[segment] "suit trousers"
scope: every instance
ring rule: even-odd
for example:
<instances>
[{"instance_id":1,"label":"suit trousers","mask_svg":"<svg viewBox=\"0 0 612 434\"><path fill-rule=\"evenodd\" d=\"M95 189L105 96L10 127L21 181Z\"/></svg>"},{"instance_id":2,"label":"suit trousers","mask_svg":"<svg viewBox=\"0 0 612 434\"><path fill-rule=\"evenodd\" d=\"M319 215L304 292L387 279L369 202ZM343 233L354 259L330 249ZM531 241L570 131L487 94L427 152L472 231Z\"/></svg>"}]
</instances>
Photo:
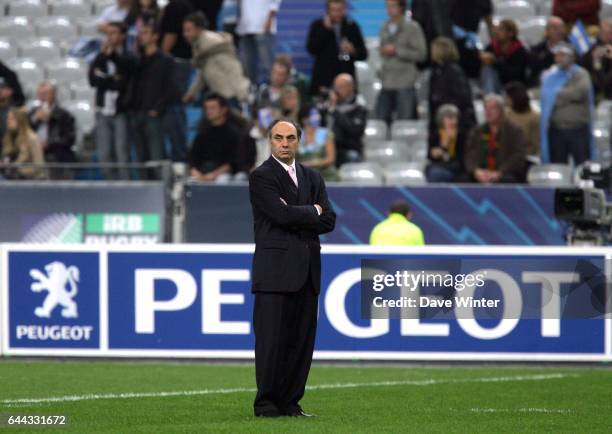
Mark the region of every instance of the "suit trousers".
<instances>
[{"instance_id":1,"label":"suit trousers","mask_svg":"<svg viewBox=\"0 0 612 434\"><path fill-rule=\"evenodd\" d=\"M291 413L300 409L298 402L303 397L312 359L315 341L318 306L318 296L313 289L308 278L305 286L295 293L271 293L261 292L255 293L253 321L255 337L255 354L257 393L254 403L255 416L267 412Z\"/></svg>"}]
</instances>

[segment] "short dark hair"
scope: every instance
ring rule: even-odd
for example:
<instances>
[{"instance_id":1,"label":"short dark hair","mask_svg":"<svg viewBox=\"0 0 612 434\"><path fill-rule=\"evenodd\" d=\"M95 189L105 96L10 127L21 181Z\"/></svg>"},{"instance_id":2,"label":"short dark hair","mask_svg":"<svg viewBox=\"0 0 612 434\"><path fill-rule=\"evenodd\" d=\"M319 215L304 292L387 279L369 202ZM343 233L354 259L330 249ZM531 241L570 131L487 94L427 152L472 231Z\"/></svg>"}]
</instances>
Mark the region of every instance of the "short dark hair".
<instances>
[{"instance_id":1,"label":"short dark hair","mask_svg":"<svg viewBox=\"0 0 612 434\"><path fill-rule=\"evenodd\" d=\"M158 35L158 37L161 33L160 24L157 20L153 19L148 19L150 20L144 20L142 23L141 28L147 28L151 30L153 34Z\"/></svg>"},{"instance_id":2,"label":"short dark hair","mask_svg":"<svg viewBox=\"0 0 612 434\"><path fill-rule=\"evenodd\" d=\"M520 82L516 81L512 81L506 85L504 89L506 94L511 101L511 107L514 112L519 113L526 113L531 111L530 101L528 93L526 88L524 84Z\"/></svg>"},{"instance_id":3,"label":"short dark hair","mask_svg":"<svg viewBox=\"0 0 612 434\"><path fill-rule=\"evenodd\" d=\"M282 122L285 122L291 124L296 130L298 138L298 141L301 140L302 135L302 131L298 124L296 124L293 120L285 118L276 118L270 125L268 129L268 138L272 139L271 138L272 136L272 131L274 127L278 124Z\"/></svg>"},{"instance_id":4,"label":"short dark hair","mask_svg":"<svg viewBox=\"0 0 612 434\"><path fill-rule=\"evenodd\" d=\"M345 5L346 5L346 0L326 0L326 10L328 10L330 5L330 4L335 3L341 3Z\"/></svg>"},{"instance_id":5,"label":"short dark hair","mask_svg":"<svg viewBox=\"0 0 612 434\"><path fill-rule=\"evenodd\" d=\"M227 99L228 98L226 98L220 94L215 92L211 92L207 94L206 94L204 98L204 102L211 101L217 101L222 108L226 108L229 107L229 103Z\"/></svg>"},{"instance_id":6,"label":"short dark hair","mask_svg":"<svg viewBox=\"0 0 612 434\"><path fill-rule=\"evenodd\" d=\"M195 26L201 29L206 29L210 27L210 24L206 16L202 12L198 11L198 12L191 13L185 16L182 23L189 22Z\"/></svg>"},{"instance_id":7,"label":"short dark hair","mask_svg":"<svg viewBox=\"0 0 612 434\"><path fill-rule=\"evenodd\" d=\"M389 0L391 1L395 1L398 7L405 13L407 9L407 1L405 0Z\"/></svg>"},{"instance_id":8,"label":"short dark hair","mask_svg":"<svg viewBox=\"0 0 612 434\"><path fill-rule=\"evenodd\" d=\"M112 22L107 23L107 26L111 26L116 28L119 29L120 33L124 35L127 33L127 28L123 22L116 21L112 21Z\"/></svg>"},{"instance_id":9,"label":"short dark hair","mask_svg":"<svg viewBox=\"0 0 612 434\"><path fill-rule=\"evenodd\" d=\"M406 201L400 199L392 203L390 208L389 211L390 214L397 213L406 216L410 214L411 213L411 209L409 205Z\"/></svg>"}]
</instances>

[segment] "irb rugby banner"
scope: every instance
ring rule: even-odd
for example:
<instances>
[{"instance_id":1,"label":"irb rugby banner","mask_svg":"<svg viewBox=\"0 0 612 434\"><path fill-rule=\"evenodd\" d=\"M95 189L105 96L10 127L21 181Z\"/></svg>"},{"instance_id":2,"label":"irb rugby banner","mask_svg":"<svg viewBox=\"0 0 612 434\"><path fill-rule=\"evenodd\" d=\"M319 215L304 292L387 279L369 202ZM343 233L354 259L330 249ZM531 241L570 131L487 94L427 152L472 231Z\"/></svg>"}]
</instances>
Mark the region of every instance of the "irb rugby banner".
<instances>
[{"instance_id":1,"label":"irb rugby banner","mask_svg":"<svg viewBox=\"0 0 612 434\"><path fill-rule=\"evenodd\" d=\"M609 248L566 248L458 247L384 248L345 246L323 246L322 285L315 359L423 360L524 360L579 361L612 360L610 306L612 253ZM253 358L252 300L250 274L253 245L172 245L143 248L82 246L77 248L17 245L2 245L1 348L5 355Z\"/></svg>"}]
</instances>

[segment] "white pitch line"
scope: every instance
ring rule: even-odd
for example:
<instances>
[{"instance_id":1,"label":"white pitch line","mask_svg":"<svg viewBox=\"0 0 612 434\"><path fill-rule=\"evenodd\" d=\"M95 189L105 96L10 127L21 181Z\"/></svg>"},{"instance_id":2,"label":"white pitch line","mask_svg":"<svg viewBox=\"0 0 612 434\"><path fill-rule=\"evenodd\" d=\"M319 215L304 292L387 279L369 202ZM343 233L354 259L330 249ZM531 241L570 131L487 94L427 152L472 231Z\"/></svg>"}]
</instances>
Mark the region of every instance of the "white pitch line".
<instances>
[{"instance_id":1,"label":"white pitch line","mask_svg":"<svg viewBox=\"0 0 612 434\"><path fill-rule=\"evenodd\" d=\"M524 413L544 413L563 414L572 413L573 410L569 409L560 409L538 408L520 408L516 409L500 408L473 408L469 411L479 413L496 413L500 412L507 413L513 413L517 412Z\"/></svg>"},{"instance_id":2,"label":"white pitch line","mask_svg":"<svg viewBox=\"0 0 612 434\"><path fill-rule=\"evenodd\" d=\"M233 394L237 393L256 392L256 388L229 388L227 389L210 389L161 392L138 392L99 394L71 395L37 398L29 398L7 399L0 401L3 406L19 406L36 404L114 399L123 399L146 398L189 396ZM479 377L460 379L431 379L415 380L368 382L358 383L343 383L323 384L307 386L307 390L316 390L335 389L408 385L413 386L425 386L443 384L511 382L518 381L540 381L578 376L573 374L554 373L549 374L491 377Z\"/></svg>"}]
</instances>

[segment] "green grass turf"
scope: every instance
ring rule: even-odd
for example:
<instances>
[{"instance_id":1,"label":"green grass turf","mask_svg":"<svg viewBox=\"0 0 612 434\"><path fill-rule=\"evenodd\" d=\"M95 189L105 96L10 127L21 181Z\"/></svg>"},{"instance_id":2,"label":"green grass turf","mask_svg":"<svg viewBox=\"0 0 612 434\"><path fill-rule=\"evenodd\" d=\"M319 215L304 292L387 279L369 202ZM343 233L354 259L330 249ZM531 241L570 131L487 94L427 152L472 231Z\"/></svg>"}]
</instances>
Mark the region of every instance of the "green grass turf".
<instances>
[{"instance_id":1,"label":"green grass turf","mask_svg":"<svg viewBox=\"0 0 612 434\"><path fill-rule=\"evenodd\" d=\"M254 371L251 365L226 365L201 363L78 361L33 361L6 359L0 362L0 415L55 414L69 416L69 425L56 429L5 427L6 432L143 433L207 432L218 433L286 433L398 433L402 432L477 433L534 433L583 433L612 432L612 370L607 367L460 367L367 366L362 365L346 366L314 365L308 385L437 380L436 384L416 385L363 386L352 388L332 388L307 391L302 403L305 410L317 414L315 419L297 418L257 419L252 416L252 392L187 396L87 400L10 406L4 400L73 395L160 392L254 387ZM562 378L517 381L516 376L563 374ZM487 382L475 380L487 377L506 377L511 381Z\"/></svg>"}]
</instances>

